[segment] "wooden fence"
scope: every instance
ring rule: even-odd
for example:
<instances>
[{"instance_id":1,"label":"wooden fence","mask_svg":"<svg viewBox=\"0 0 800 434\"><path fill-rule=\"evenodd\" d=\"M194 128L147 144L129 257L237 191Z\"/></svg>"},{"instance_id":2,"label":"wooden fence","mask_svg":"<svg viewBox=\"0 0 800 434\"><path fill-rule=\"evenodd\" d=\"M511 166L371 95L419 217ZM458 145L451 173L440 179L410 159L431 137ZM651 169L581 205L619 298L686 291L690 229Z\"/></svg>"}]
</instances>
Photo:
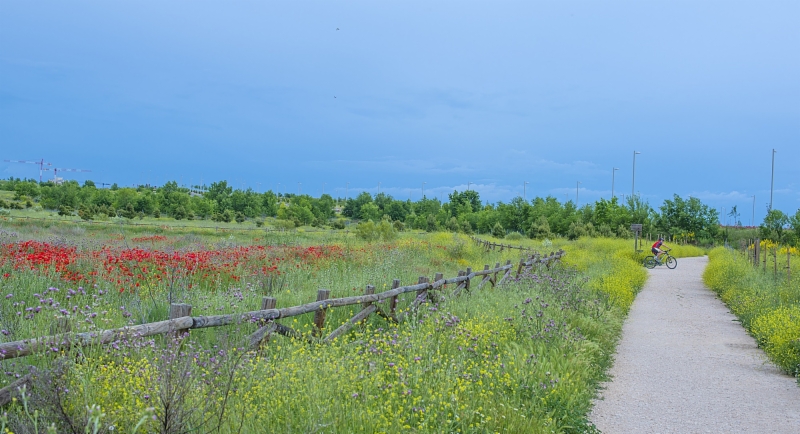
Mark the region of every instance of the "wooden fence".
<instances>
[{"instance_id":1,"label":"wooden fence","mask_svg":"<svg viewBox=\"0 0 800 434\"><path fill-rule=\"evenodd\" d=\"M398 322L397 304L398 296L407 293L415 293L412 309L446 290L446 286L456 284L453 289L447 288L449 296L457 296L473 289L472 280L477 277L483 277L474 288L479 289L488 283L497 286L531 268L543 266L549 267L565 255L563 249L548 255L534 254L522 258L518 264L512 264L509 259L502 267L498 261L492 269L487 263L481 271L474 271L470 268L458 272L458 277L444 278L442 273L436 273L432 281L427 276L420 276L416 285L400 286L400 279L394 279L390 290L376 294L374 285L367 285L363 295L331 299L329 289L319 289L316 302L277 309L277 299L264 296L260 310L234 314L191 317L191 305L185 304L171 304L168 320L107 330L76 333L64 333L38 338L15 341L0 344L0 360L24 357L40 351L52 351L56 352L73 347L108 344L125 337L144 337L163 334L182 335L190 330L251 322L258 322L264 324L249 336L247 344L254 349L268 341L271 335L276 333L284 336L328 343L341 336L372 314L377 314L392 322ZM327 309L353 305L361 305L361 310L349 320L325 337L321 338ZM314 333L312 338L276 321L314 312ZM19 388L31 382L29 375L0 390L0 406L7 404Z\"/></svg>"},{"instance_id":2,"label":"wooden fence","mask_svg":"<svg viewBox=\"0 0 800 434\"><path fill-rule=\"evenodd\" d=\"M481 245L486 251L495 250L499 247L499 251L503 251L505 249L514 249L524 251L532 252L534 250L528 247L520 246L513 246L509 244L505 244L492 242L480 239L474 236L470 236L471 239L479 245Z\"/></svg>"}]
</instances>

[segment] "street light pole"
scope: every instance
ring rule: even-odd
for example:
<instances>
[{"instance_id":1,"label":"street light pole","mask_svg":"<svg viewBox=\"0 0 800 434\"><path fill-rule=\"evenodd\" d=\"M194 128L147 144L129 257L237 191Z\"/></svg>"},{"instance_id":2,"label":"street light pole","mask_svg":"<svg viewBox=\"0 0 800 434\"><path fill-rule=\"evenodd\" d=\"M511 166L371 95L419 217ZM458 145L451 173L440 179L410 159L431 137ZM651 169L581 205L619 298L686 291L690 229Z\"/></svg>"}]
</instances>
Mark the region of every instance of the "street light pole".
<instances>
[{"instance_id":1,"label":"street light pole","mask_svg":"<svg viewBox=\"0 0 800 434\"><path fill-rule=\"evenodd\" d=\"M632 185L632 192L631 196L635 198L635 167L636 155L641 153L637 151L634 151L633 156L633 166Z\"/></svg>"},{"instance_id":2,"label":"street light pole","mask_svg":"<svg viewBox=\"0 0 800 434\"><path fill-rule=\"evenodd\" d=\"M523 197L525 201L526 199L526 187L529 182L525 181L524 182Z\"/></svg>"},{"instance_id":3,"label":"street light pole","mask_svg":"<svg viewBox=\"0 0 800 434\"><path fill-rule=\"evenodd\" d=\"M614 197L614 192L615 176L615 172L620 169L618 168L613 168L612 173L612 201Z\"/></svg>"},{"instance_id":4,"label":"street light pole","mask_svg":"<svg viewBox=\"0 0 800 434\"><path fill-rule=\"evenodd\" d=\"M579 187L581 183L580 181L577 181L576 188L576 208L578 207L579 199Z\"/></svg>"},{"instance_id":5,"label":"street light pole","mask_svg":"<svg viewBox=\"0 0 800 434\"><path fill-rule=\"evenodd\" d=\"M771 178L770 199L770 203L769 210L771 211L773 208L773 198L774 176L774 170L775 156L776 150L772 148L772 173Z\"/></svg>"},{"instance_id":6,"label":"street light pole","mask_svg":"<svg viewBox=\"0 0 800 434\"><path fill-rule=\"evenodd\" d=\"M467 191L469 191L470 190L470 186L471 182L469 180L468 182L468 186Z\"/></svg>"}]
</instances>

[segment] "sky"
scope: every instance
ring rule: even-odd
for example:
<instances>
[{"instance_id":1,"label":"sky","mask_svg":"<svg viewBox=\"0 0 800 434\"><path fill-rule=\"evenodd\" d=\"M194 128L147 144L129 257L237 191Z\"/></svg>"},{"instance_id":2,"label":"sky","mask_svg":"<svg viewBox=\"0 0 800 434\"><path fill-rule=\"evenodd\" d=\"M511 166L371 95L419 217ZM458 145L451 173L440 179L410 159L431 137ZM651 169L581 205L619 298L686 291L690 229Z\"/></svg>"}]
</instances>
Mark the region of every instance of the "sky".
<instances>
[{"instance_id":1,"label":"sky","mask_svg":"<svg viewBox=\"0 0 800 434\"><path fill-rule=\"evenodd\" d=\"M0 160L44 160L54 167L92 171L58 173L68 179L125 185L177 181L183 185L224 179L237 188L335 196L385 192L397 198L443 197L455 190L474 189L488 202L549 195L581 204L604 198L635 192L656 207L674 194L696 197L723 213L737 205L743 224L760 223L769 205L773 154L775 148L773 207L792 214L800 207L800 37L799 1L411 1L88 1L5 1L0 2ZM0 161L0 177L38 178L38 166Z\"/></svg>"}]
</instances>

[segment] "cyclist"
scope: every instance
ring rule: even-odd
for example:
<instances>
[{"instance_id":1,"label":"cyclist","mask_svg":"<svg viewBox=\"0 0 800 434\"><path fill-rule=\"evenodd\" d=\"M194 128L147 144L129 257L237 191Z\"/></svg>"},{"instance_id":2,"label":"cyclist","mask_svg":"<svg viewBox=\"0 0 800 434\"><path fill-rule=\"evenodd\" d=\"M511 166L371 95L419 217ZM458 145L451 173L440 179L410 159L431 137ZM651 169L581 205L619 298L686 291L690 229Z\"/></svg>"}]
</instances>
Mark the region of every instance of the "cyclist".
<instances>
[{"instance_id":1,"label":"cyclist","mask_svg":"<svg viewBox=\"0 0 800 434\"><path fill-rule=\"evenodd\" d=\"M659 237L657 241L653 245L651 250L652 252L655 256L656 261L660 264L661 263L660 258L661 254L665 252L661 249L662 246L666 248L667 246L663 244L663 238Z\"/></svg>"}]
</instances>

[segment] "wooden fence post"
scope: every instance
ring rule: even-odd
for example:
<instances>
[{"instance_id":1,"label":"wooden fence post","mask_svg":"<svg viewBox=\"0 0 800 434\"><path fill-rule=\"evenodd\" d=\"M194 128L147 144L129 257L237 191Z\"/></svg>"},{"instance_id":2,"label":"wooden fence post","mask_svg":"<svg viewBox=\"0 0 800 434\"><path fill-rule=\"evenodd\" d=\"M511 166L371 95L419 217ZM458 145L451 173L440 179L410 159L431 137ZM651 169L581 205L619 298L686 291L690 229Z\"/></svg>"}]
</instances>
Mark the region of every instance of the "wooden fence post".
<instances>
[{"instance_id":1,"label":"wooden fence post","mask_svg":"<svg viewBox=\"0 0 800 434\"><path fill-rule=\"evenodd\" d=\"M493 288L495 285L496 287L497 281L498 272L495 272L494 275L494 281L493 279L492 284ZM498 269L500 266L500 262L496 262L495 267L493 268Z\"/></svg>"},{"instance_id":2,"label":"wooden fence post","mask_svg":"<svg viewBox=\"0 0 800 434\"><path fill-rule=\"evenodd\" d=\"M471 280L469 277L465 282L465 287L463 288L467 291L469 291L470 290ZM468 276L472 273L472 268L470 267L469 266L466 270L466 274L464 274Z\"/></svg>"},{"instance_id":3,"label":"wooden fence post","mask_svg":"<svg viewBox=\"0 0 800 434\"><path fill-rule=\"evenodd\" d=\"M266 297L266 296L262 298L261 310L275 309L276 307L276 298L270 297Z\"/></svg>"},{"instance_id":4,"label":"wooden fence post","mask_svg":"<svg viewBox=\"0 0 800 434\"><path fill-rule=\"evenodd\" d=\"M192 305L186 304L182 304L174 303L170 305L169 315L169 319L171 320L187 316L191 316ZM181 337L184 333L188 333L190 329L179 329L175 330L173 336L177 338L177 337Z\"/></svg>"},{"instance_id":5,"label":"wooden fence post","mask_svg":"<svg viewBox=\"0 0 800 434\"><path fill-rule=\"evenodd\" d=\"M759 268L760 252L760 240L761 239L757 238L754 240L753 249L754 247L753 256L753 263L755 268Z\"/></svg>"},{"instance_id":6,"label":"wooden fence post","mask_svg":"<svg viewBox=\"0 0 800 434\"><path fill-rule=\"evenodd\" d=\"M517 269L516 278L519 278L521 274L525 261L523 257L520 261Z\"/></svg>"},{"instance_id":7,"label":"wooden fence post","mask_svg":"<svg viewBox=\"0 0 800 434\"><path fill-rule=\"evenodd\" d=\"M396 296L391 297L389 301L389 315L395 318L397 301L398 296L394 295ZM398 279L394 279L392 283L392 288L390 289L395 289L399 287L400 285L400 280Z\"/></svg>"},{"instance_id":8,"label":"wooden fence post","mask_svg":"<svg viewBox=\"0 0 800 434\"><path fill-rule=\"evenodd\" d=\"M364 295L373 295L375 292L375 287L372 285L366 285ZM362 309L366 309L368 307L373 303L370 302L363 302L362 305Z\"/></svg>"},{"instance_id":9,"label":"wooden fence post","mask_svg":"<svg viewBox=\"0 0 800 434\"><path fill-rule=\"evenodd\" d=\"M425 296L427 292L427 289L421 289L417 291L417 296L415 302L421 303ZM421 284L426 283L428 279L426 276L419 276L418 283Z\"/></svg>"},{"instance_id":10,"label":"wooden fence post","mask_svg":"<svg viewBox=\"0 0 800 434\"><path fill-rule=\"evenodd\" d=\"M316 335L320 335L324 326L324 324L326 313L326 309L321 307L317 309L314 316L315 332ZM330 298L330 290L326 289L319 289L317 296L317 301L322 301L326 300Z\"/></svg>"},{"instance_id":11,"label":"wooden fence post","mask_svg":"<svg viewBox=\"0 0 800 434\"><path fill-rule=\"evenodd\" d=\"M787 244L787 284L790 284L791 280L791 249Z\"/></svg>"}]
</instances>

